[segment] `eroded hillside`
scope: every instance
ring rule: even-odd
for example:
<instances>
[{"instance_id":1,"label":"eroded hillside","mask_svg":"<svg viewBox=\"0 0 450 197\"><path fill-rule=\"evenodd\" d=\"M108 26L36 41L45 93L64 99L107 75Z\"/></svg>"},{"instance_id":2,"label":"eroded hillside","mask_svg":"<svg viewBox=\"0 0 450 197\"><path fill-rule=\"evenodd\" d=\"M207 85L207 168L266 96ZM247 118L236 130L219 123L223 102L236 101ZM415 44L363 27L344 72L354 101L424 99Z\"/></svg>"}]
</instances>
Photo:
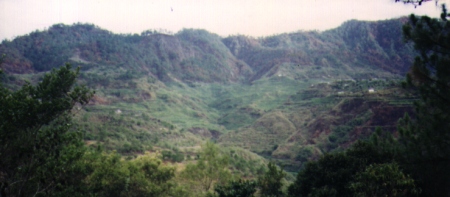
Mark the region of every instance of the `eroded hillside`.
<instances>
[{"instance_id":1,"label":"eroded hillside","mask_svg":"<svg viewBox=\"0 0 450 197\"><path fill-rule=\"evenodd\" d=\"M78 127L86 131L85 138L87 144L101 144L106 148L130 156L147 151L166 151L168 160L177 161L194 158L198 145L207 140L215 141L221 145L238 148L241 155L252 155L252 160L274 159L290 171L297 171L304 161L314 159L328 151L341 150L358 139L367 137L378 126L393 132L398 118L406 112L411 113L411 104L415 97L400 87L399 82L413 61L414 52L411 46L402 43L401 28L404 19L373 22L350 21L335 29L322 32L295 32L261 38L242 36L221 37L203 30L186 29L172 35L151 31L144 32L140 35L119 35L87 24L55 25L44 31L36 31L9 41L3 41L0 46L0 53L7 54L3 69L9 74L4 80L12 90L28 81L38 81L44 73L67 62L83 68L78 82L96 90L96 95L86 108L77 108ZM250 172L256 170L246 165L239 170Z\"/></svg>"}]
</instances>

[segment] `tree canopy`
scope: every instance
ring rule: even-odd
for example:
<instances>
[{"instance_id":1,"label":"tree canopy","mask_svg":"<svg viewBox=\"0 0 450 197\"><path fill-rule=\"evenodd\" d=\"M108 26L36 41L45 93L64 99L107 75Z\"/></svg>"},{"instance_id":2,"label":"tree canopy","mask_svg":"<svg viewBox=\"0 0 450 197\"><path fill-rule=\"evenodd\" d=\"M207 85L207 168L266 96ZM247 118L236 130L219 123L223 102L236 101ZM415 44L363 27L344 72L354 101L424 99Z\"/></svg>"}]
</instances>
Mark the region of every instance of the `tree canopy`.
<instances>
[{"instance_id":1,"label":"tree canopy","mask_svg":"<svg viewBox=\"0 0 450 197\"><path fill-rule=\"evenodd\" d=\"M199 193L206 193L213 189L215 184L220 184L224 185L231 178L231 174L228 168L229 162L229 157L221 153L216 145L211 142L206 142L202 147L201 151L195 164L188 164L183 172L182 176L187 179L195 190Z\"/></svg>"},{"instance_id":2,"label":"tree canopy","mask_svg":"<svg viewBox=\"0 0 450 197\"><path fill-rule=\"evenodd\" d=\"M241 179L237 181L230 181L229 183L222 185L216 185L215 189L213 190L217 193L218 197L253 197L255 192L256 192L256 182L252 181L242 180Z\"/></svg>"},{"instance_id":3,"label":"tree canopy","mask_svg":"<svg viewBox=\"0 0 450 197\"><path fill-rule=\"evenodd\" d=\"M441 18L431 18L427 16L418 17L413 15L409 17L410 22L403 27L403 32L405 40L413 43L418 54L407 75L405 86L418 92L420 99L415 104L415 116L412 118L406 114L398 123L398 131L400 135L395 139L391 133L379 131L373 136L371 141L357 143L343 153L337 153L327 154L317 161L308 163L304 169L299 173L296 180L289 188L289 195L294 196L298 195L305 196L409 196L415 195L428 196L450 196L450 171L448 167L450 163L450 61L450 24L447 19L448 14L444 5ZM420 3L426 1L413 1Z\"/></svg>"},{"instance_id":4,"label":"tree canopy","mask_svg":"<svg viewBox=\"0 0 450 197\"><path fill-rule=\"evenodd\" d=\"M81 157L83 152L81 148L83 145L81 132L71 129L71 110L77 104L85 105L94 93L84 86L75 86L75 82L80 69L73 71L70 63L45 75L42 81L36 87L26 83L20 90L14 92L0 85L0 132L0 167L1 192L3 197L8 193L17 195L47 193L58 188L65 180L65 171L73 166L72 162Z\"/></svg>"},{"instance_id":5,"label":"tree canopy","mask_svg":"<svg viewBox=\"0 0 450 197\"><path fill-rule=\"evenodd\" d=\"M100 145L95 149L86 147L83 141L82 132L73 126L72 117L74 111L86 104L93 95L93 91L83 86L75 86L79 68L73 70L69 63L60 68L53 70L44 76L41 82L34 86L28 83L15 92L0 85L0 196L142 196L185 196L186 192L179 188L172 180L175 175L175 168L163 164L160 158L149 155L143 155L131 160L125 160L117 153L104 153Z\"/></svg>"},{"instance_id":6,"label":"tree canopy","mask_svg":"<svg viewBox=\"0 0 450 197\"><path fill-rule=\"evenodd\" d=\"M282 179L286 176L285 172L281 169L280 169L274 164L270 162L267 167L268 167L267 171L262 175L258 178L258 185L260 189L261 196L268 197L277 197L282 196L284 195L282 191Z\"/></svg>"},{"instance_id":7,"label":"tree canopy","mask_svg":"<svg viewBox=\"0 0 450 197\"><path fill-rule=\"evenodd\" d=\"M417 118L412 118L406 117L400 121L399 130L401 135L399 141L405 153L401 154L401 160L405 169L409 171L418 181L419 179L425 193L429 191L431 196L446 196L450 195L450 190L448 186L450 183L450 171L447 167L450 163L450 66L450 24L447 18L447 11L444 4L441 18L431 18L427 16L417 17L413 15L410 16L410 23L404 26L403 31L406 40L414 43L414 47L418 51L420 55L416 57L414 62L407 76L407 81L409 86L417 90L421 96L421 99L415 103L416 114Z\"/></svg>"}]
</instances>

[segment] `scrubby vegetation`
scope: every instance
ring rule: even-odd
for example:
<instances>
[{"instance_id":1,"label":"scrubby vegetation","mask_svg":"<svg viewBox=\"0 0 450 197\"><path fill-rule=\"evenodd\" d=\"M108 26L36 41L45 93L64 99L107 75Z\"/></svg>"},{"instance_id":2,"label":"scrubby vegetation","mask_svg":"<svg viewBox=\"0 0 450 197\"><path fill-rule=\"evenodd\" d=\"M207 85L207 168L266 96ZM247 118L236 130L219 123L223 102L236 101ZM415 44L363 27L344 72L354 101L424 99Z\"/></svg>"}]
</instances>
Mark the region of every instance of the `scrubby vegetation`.
<instances>
[{"instance_id":1,"label":"scrubby vegetation","mask_svg":"<svg viewBox=\"0 0 450 197\"><path fill-rule=\"evenodd\" d=\"M407 18L374 22L348 21L338 28L323 32L299 32L260 38L241 36L220 37L203 30L186 29L173 35L150 30L138 35L117 35L90 24L55 25L43 32L34 32L0 44L0 52L7 54L3 60L0 99L1 159L0 180L0 196L262 196L446 196L448 182L447 163L448 93L446 39L438 40L445 45L436 47L433 39L424 41L420 36L424 34L440 39L441 32L446 32L446 17L441 20L410 17L411 25L404 27L406 38L413 41L419 53L413 52L413 45L402 43L401 27ZM411 64L407 83L400 84ZM71 64L81 67L73 70ZM72 63L55 69L66 62Z\"/></svg>"}]
</instances>

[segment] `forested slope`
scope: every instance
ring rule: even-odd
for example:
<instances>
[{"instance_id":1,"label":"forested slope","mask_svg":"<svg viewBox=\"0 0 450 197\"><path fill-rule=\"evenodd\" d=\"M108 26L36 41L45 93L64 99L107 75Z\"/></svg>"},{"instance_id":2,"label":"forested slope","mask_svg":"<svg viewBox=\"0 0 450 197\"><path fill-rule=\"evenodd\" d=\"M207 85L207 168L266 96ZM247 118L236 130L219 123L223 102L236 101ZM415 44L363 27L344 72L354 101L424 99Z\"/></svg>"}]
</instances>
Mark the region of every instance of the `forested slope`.
<instances>
[{"instance_id":1,"label":"forested slope","mask_svg":"<svg viewBox=\"0 0 450 197\"><path fill-rule=\"evenodd\" d=\"M5 71L19 73L47 71L56 66L69 61L82 65L84 70L100 65L116 65L126 69L150 74L163 81L178 80L184 81L215 82L251 81L281 73L298 79L328 77L350 77L357 78L380 77L392 74L404 74L412 62L414 53L411 46L404 43L401 37L401 26L405 19L396 19L376 22L349 21L334 29L322 32L302 32L288 33L266 37L258 38L243 36L233 36L222 38L215 34L203 30L185 29L173 35L165 34L154 31L147 31L140 34L116 34L89 24L55 25L44 31L36 31L24 36L20 36L11 41L4 40L0 46L0 52L8 55L5 61Z\"/></svg>"},{"instance_id":2,"label":"forested slope","mask_svg":"<svg viewBox=\"0 0 450 197\"><path fill-rule=\"evenodd\" d=\"M149 151L164 151L166 160L177 161L195 157L199 145L208 139L224 146L239 148L241 157L236 160L237 169L249 175L257 171L252 162L241 159L256 153L260 156L251 160L273 159L294 173L308 160L312 160L329 151L344 149L358 139L368 137L378 125L394 132L397 119L405 112L412 112L411 102L417 97L399 87L399 83L412 63L415 53L411 45L402 42L401 27L406 18L390 20L373 22L349 21L337 28L321 32L312 31L306 32L301 31L258 38L237 35L224 38L204 30L186 29L173 34L151 30L145 31L141 34L115 34L91 24L55 25L44 31L37 31L0 43L0 53L7 55L2 66L8 75L3 80L8 88L17 89L27 81L38 82L45 72L69 62L73 65L81 67L79 83L94 89L96 93L87 107L79 107L75 117L78 127L85 131L84 138L88 145L102 144L107 150L115 150L124 155L131 156ZM376 92L368 93L372 88Z\"/></svg>"}]
</instances>

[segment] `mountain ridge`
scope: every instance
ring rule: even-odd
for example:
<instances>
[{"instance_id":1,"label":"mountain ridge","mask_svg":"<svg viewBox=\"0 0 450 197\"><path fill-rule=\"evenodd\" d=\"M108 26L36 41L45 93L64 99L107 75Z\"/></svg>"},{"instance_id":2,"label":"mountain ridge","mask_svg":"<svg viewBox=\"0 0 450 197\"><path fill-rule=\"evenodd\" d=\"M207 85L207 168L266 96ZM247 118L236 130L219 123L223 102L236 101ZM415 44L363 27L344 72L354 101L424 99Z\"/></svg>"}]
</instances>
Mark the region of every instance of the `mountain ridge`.
<instances>
[{"instance_id":1,"label":"mountain ridge","mask_svg":"<svg viewBox=\"0 0 450 197\"><path fill-rule=\"evenodd\" d=\"M401 38L401 25L405 22L404 18L374 22L356 21L349 21L334 29L321 32L298 32L282 34L260 38L255 38L244 36L231 36L224 38L204 30L184 29L173 35L147 31L141 35L131 35L115 34L92 25L86 24L65 25L61 24L54 25L47 30L40 32L36 31L24 36L20 36L11 41L3 41L0 47L0 53L7 54L4 68L7 72L20 73L46 71L57 65L61 66L65 62L69 62L86 67L91 67L97 64L111 64L120 65L125 68L148 73L158 77L162 81L171 81L172 76L182 81L211 82L255 81L263 77L269 77L279 72L289 73L295 78L302 78L298 73L307 72L311 73L310 67L323 68L330 67L337 67L356 74L346 77L358 78L361 73L354 70L362 68L404 75L412 61L411 54L414 54L411 46L404 44Z\"/></svg>"},{"instance_id":2,"label":"mountain ridge","mask_svg":"<svg viewBox=\"0 0 450 197\"><path fill-rule=\"evenodd\" d=\"M195 155L191 149L210 139L223 146L241 148L265 158L274 160L293 173L306 161L316 159L325 152L341 150L358 139L366 138L378 125L395 133L395 122L406 112L411 112L414 95L400 87L399 81L408 70L416 54L411 44L403 43L401 28L406 18L373 22L349 21L337 28L322 32L294 32L259 38L237 35L224 38L204 30L185 29L173 35L149 30L139 35L114 34L90 24L55 25L43 32L34 32L0 44L0 53L7 54L3 67L8 75L2 79L13 90L29 81L37 83L44 73L67 62L82 67L78 82L96 90L96 94L88 106L79 109L75 116L77 127L85 131L85 140L91 145L102 144L107 150L116 150L124 155L138 154L156 149L167 150L187 156Z\"/></svg>"}]
</instances>

